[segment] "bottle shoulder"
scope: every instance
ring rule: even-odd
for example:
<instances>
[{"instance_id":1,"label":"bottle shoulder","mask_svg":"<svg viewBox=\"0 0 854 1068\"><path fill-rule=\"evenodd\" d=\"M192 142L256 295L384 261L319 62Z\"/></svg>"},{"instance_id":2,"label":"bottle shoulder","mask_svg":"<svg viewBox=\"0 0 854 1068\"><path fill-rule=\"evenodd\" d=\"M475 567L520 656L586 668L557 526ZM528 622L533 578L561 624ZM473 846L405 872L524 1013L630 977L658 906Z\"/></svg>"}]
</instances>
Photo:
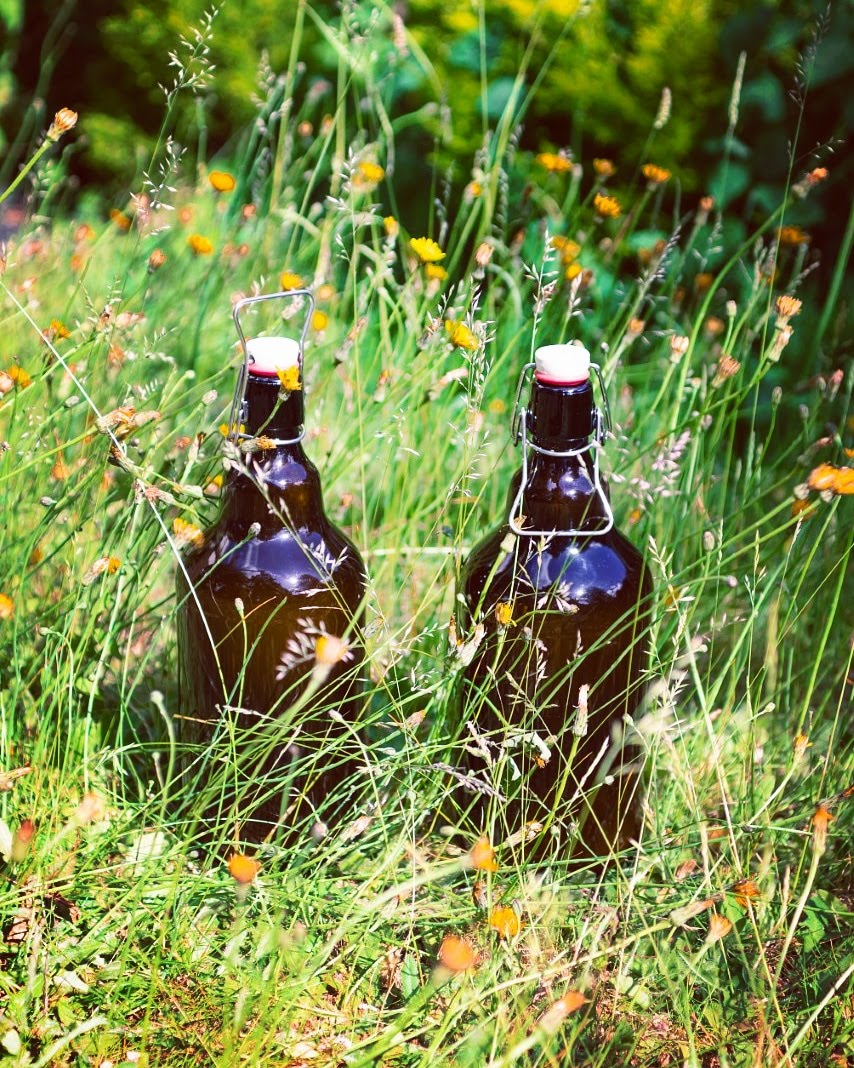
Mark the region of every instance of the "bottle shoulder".
<instances>
[{"instance_id":1,"label":"bottle shoulder","mask_svg":"<svg viewBox=\"0 0 854 1068\"><path fill-rule=\"evenodd\" d=\"M642 553L616 528L604 535L584 538L557 537L542 539L514 535L505 523L475 546L464 565L461 581L461 591L470 609L489 609L497 601L531 600L531 607L542 606L543 595L551 593L558 601L578 608L598 605L637 602L649 594L650 582Z\"/></svg>"},{"instance_id":2,"label":"bottle shoulder","mask_svg":"<svg viewBox=\"0 0 854 1068\"><path fill-rule=\"evenodd\" d=\"M192 583L232 584L241 579L258 587L265 586L277 587L292 593L338 588L346 591L348 600L360 601L367 585L366 570L360 554L351 540L339 529L328 522L313 528L301 527L298 531L282 527L270 533L252 536L249 530L221 520L206 533L204 544L185 555L184 563Z\"/></svg>"}]
</instances>

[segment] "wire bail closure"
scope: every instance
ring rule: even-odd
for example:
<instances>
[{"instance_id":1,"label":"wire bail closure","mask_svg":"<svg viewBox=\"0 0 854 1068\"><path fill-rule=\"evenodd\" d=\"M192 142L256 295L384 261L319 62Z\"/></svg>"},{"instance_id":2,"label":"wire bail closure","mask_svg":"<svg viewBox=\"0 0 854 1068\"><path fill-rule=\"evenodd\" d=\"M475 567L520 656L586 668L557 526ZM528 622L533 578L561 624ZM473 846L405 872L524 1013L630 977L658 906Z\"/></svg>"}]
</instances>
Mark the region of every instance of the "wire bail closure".
<instances>
[{"instance_id":1,"label":"wire bail closure","mask_svg":"<svg viewBox=\"0 0 854 1068\"><path fill-rule=\"evenodd\" d=\"M608 398L599 364L589 364L597 376L603 407L594 409L594 431L593 440L581 448L572 450L550 450L534 444L529 437L528 430L529 409L521 404L522 393L535 363L526 363L522 370L517 387L511 424L511 433L514 444L522 443L522 473L519 489L511 506L508 521L511 531L518 536L549 537L595 537L604 535L613 529L615 520L612 509L602 486L599 461L601 448L612 427ZM529 450L544 455L555 457L581 456L593 450L593 486L602 506L605 518L603 526L595 530L576 528L546 530L526 529L521 527L523 495L528 485L529 459Z\"/></svg>"},{"instance_id":2,"label":"wire bail closure","mask_svg":"<svg viewBox=\"0 0 854 1068\"><path fill-rule=\"evenodd\" d=\"M243 353L243 357L230 411L227 439L233 442L252 438L256 435L245 434L241 429L250 365L252 360L240 319L240 313L249 306L271 300L284 299L307 298L309 306L300 337L298 363L301 384L303 379L302 371L305 346L315 305L313 294L307 289L296 289L268 294L262 294L242 299L235 304L233 311L233 318ZM302 440L306 430L302 427L297 438L289 439L271 439L275 445L295 444Z\"/></svg>"}]
</instances>

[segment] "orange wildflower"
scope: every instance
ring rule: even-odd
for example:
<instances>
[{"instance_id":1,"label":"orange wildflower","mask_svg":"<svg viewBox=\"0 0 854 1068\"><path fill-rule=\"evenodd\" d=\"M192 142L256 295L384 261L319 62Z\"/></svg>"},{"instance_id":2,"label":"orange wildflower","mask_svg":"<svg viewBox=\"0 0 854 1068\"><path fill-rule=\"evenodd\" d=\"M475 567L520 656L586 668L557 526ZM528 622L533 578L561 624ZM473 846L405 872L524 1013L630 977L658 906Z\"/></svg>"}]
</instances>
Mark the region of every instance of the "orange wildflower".
<instances>
[{"instance_id":1,"label":"orange wildflower","mask_svg":"<svg viewBox=\"0 0 854 1068\"><path fill-rule=\"evenodd\" d=\"M149 256L147 269L149 273L152 273L160 268L165 263L167 258L165 253L159 248L155 248Z\"/></svg>"},{"instance_id":2,"label":"orange wildflower","mask_svg":"<svg viewBox=\"0 0 854 1068\"><path fill-rule=\"evenodd\" d=\"M498 869L498 864L495 857L495 851L487 836L482 836L474 844L469 854L469 862L475 869L495 873Z\"/></svg>"},{"instance_id":3,"label":"orange wildflower","mask_svg":"<svg viewBox=\"0 0 854 1068\"><path fill-rule=\"evenodd\" d=\"M10 619L14 614L14 601L7 595L0 592L0 621L4 621Z\"/></svg>"},{"instance_id":4,"label":"orange wildflower","mask_svg":"<svg viewBox=\"0 0 854 1068\"><path fill-rule=\"evenodd\" d=\"M593 167L596 174L600 179L606 179L613 176L616 171L616 167L610 159L604 158L593 158Z\"/></svg>"},{"instance_id":5,"label":"orange wildflower","mask_svg":"<svg viewBox=\"0 0 854 1068\"><path fill-rule=\"evenodd\" d=\"M488 923L490 928L496 932L500 938L505 940L515 938L520 932L522 925L520 918L512 907L496 905L491 911Z\"/></svg>"},{"instance_id":6,"label":"orange wildflower","mask_svg":"<svg viewBox=\"0 0 854 1068\"><path fill-rule=\"evenodd\" d=\"M647 163L642 166L642 173L651 186L657 186L665 183L670 179L671 175L670 171L655 164Z\"/></svg>"},{"instance_id":7,"label":"orange wildflower","mask_svg":"<svg viewBox=\"0 0 854 1068\"><path fill-rule=\"evenodd\" d=\"M759 890L757 884L752 879L743 879L735 883L730 889L739 905L744 908L747 908L751 900L759 897Z\"/></svg>"},{"instance_id":8,"label":"orange wildflower","mask_svg":"<svg viewBox=\"0 0 854 1068\"><path fill-rule=\"evenodd\" d=\"M622 212L621 206L615 197L598 193L594 196L593 207L597 214L604 218L616 218L620 216Z\"/></svg>"},{"instance_id":9,"label":"orange wildflower","mask_svg":"<svg viewBox=\"0 0 854 1068\"><path fill-rule=\"evenodd\" d=\"M733 925L729 919L713 911L710 915L709 922L709 928L705 943L710 945L719 941L731 931Z\"/></svg>"},{"instance_id":10,"label":"orange wildflower","mask_svg":"<svg viewBox=\"0 0 854 1068\"><path fill-rule=\"evenodd\" d=\"M212 253L214 249L213 242L205 236L200 234L195 233L188 236L187 243L194 255L207 255Z\"/></svg>"},{"instance_id":11,"label":"orange wildflower","mask_svg":"<svg viewBox=\"0 0 854 1068\"><path fill-rule=\"evenodd\" d=\"M814 848L817 853L824 853L826 846L828 829L829 825L835 818L829 810L824 805L820 804L816 809L812 817L813 839Z\"/></svg>"},{"instance_id":12,"label":"orange wildflower","mask_svg":"<svg viewBox=\"0 0 854 1068\"><path fill-rule=\"evenodd\" d=\"M811 241L810 235L799 226L790 225L781 227L777 231L777 236L780 244L783 245L795 246L807 244Z\"/></svg>"},{"instance_id":13,"label":"orange wildflower","mask_svg":"<svg viewBox=\"0 0 854 1068\"><path fill-rule=\"evenodd\" d=\"M260 872L261 864L257 859L236 853L229 858L228 864L229 872L234 880L240 885L246 886L252 883Z\"/></svg>"},{"instance_id":14,"label":"orange wildflower","mask_svg":"<svg viewBox=\"0 0 854 1068\"><path fill-rule=\"evenodd\" d=\"M121 230L126 232L130 229L132 222L129 216L117 209L112 209L109 213L110 220Z\"/></svg>"},{"instance_id":15,"label":"orange wildflower","mask_svg":"<svg viewBox=\"0 0 854 1068\"><path fill-rule=\"evenodd\" d=\"M838 495L854 495L854 468L847 467L841 468L831 464L824 463L813 469L808 477L807 484L810 488L820 491L829 491Z\"/></svg>"},{"instance_id":16,"label":"orange wildflower","mask_svg":"<svg viewBox=\"0 0 854 1068\"><path fill-rule=\"evenodd\" d=\"M213 189L218 192L229 192L235 189L236 185L235 178L227 172L215 170L209 173L208 180Z\"/></svg>"},{"instance_id":17,"label":"orange wildflower","mask_svg":"<svg viewBox=\"0 0 854 1068\"><path fill-rule=\"evenodd\" d=\"M458 973L469 970L478 964L478 953L468 938L449 934L444 937L438 952L439 963L451 972Z\"/></svg>"},{"instance_id":18,"label":"orange wildflower","mask_svg":"<svg viewBox=\"0 0 854 1068\"><path fill-rule=\"evenodd\" d=\"M79 114L68 108L62 108L55 114L53 122L49 128L47 134L47 139L55 142L64 134L69 131L76 125Z\"/></svg>"},{"instance_id":19,"label":"orange wildflower","mask_svg":"<svg viewBox=\"0 0 854 1068\"><path fill-rule=\"evenodd\" d=\"M566 173L572 169L572 160L564 153L555 153L545 152L536 155L536 161L548 171L552 173Z\"/></svg>"}]
</instances>

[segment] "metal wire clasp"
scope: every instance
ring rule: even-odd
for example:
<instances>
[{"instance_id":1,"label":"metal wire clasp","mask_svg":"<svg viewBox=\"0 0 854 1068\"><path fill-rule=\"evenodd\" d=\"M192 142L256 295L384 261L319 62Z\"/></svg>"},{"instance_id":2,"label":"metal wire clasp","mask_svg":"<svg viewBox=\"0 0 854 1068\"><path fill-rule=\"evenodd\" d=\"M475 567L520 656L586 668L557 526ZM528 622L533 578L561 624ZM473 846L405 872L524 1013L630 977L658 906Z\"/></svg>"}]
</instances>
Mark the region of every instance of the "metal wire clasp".
<instances>
[{"instance_id":1,"label":"metal wire clasp","mask_svg":"<svg viewBox=\"0 0 854 1068\"><path fill-rule=\"evenodd\" d=\"M233 318L243 353L243 357L232 402L228 424L228 440L235 441L252 436L244 434L241 430L244 405L248 381L249 367L252 360L240 319L240 313L249 306L274 299L307 298L309 306L299 341L299 360L300 382L303 378L302 369L304 351L315 303L313 295L309 289L296 289L244 298L235 304L233 311ZM275 444L294 443L302 439L305 431L301 431L299 438Z\"/></svg>"},{"instance_id":2,"label":"metal wire clasp","mask_svg":"<svg viewBox=\"0 0 854 1068\"><path fill-rule=\"evenodd\" d=\"M613 512L601 482L599 456L601 448L611 429L611 415L600 365L590 363L598 379L603 406L594 410L594 436L591 442L579 449L571 450L549 450L534 444L528 436L528 409L521 404L522 392L534 363L528 363L522 369L517 387L511 425L511 431L514 444L522 443L522 472L519 489L511 506L508 521L511 530L517 535L540 537L545 536L594 537L606 534L615 527ZM604 511L604 525L594 530L575 528L544 530L521 528L520 521L523 517L522 508L523 496L528 484L529 460L529 450L544 455L555 457L580 456L593 450L593 486Z\"/></svg>"}]
</instances>

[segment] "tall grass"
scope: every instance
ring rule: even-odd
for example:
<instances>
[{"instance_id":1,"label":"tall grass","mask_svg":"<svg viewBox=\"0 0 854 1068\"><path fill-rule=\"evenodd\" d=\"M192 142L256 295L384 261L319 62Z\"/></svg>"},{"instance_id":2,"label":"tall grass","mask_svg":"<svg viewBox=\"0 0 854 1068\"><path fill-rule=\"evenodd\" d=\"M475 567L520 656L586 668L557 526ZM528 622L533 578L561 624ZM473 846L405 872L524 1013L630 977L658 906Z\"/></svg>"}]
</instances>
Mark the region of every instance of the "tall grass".
<instances>
[{"instance_id":1,"label":"tall grass","mask_svg":"<svg viewBox=\"0 0 854 1068\"><path fill-rule=\"evenodd\" d=\"M678 208L677 181L603 179L588 160L546 166L518 148L518 111L487 136L463 195L425 165L425 187L435 199L432 234L409 234L389 163L406 117L390 117L370 50L384 29L383 15L357 35L346 17L323 30L340 55L339 83L326 99L299 88L299 32L286 87L267 77L257 125L233 148L234 191L218 193L163 132L143 193L113 218L36 218L10 241L2 284L0 659L2 913L6 941L0 1043L10 1063L585 1065L842 1064L850 1043L852 778L850 516L851 381L827 349L821 377L802 382L798 312L778 298L797 295L820 316L821 291L803 288L805 246L780 229L785 204L738 249L724 248L725 222L710 204ZM501 520L516 456L510 443L509 410L517 376L535 345L575 337L601 355L616 425L606 454L618 523L646 553L656 584L647 704L636 725L648 777L641 841L608 864L572 869L559 854L534 869L513 864L512 842L492 841L469 853L483 827L445 828L445 797L463 790L458 771L467 733L453 699L461 660L447 633L462 561L476 538ZM320 310L305 359L309 454L322 470L328 513L351 533L368 564L367 638L371 685L352 741L360 754L349 819L320 837L306 824L295 846L242 844L234 820L203 826L203 802L179 778L173 576L185 522L203 528L214 517L237 355L230 319L235 294L275 290L284 271L313 285ZM448 277L420 262L409 237L437 239ZM252 773L239 749L220 764L222 780ZM595 209L613 185L622 210L614 219ZM256 854L261 870L244 875L227 857ZM282 329L261 317L249 329ZM620 161L626 173L649 160Z\"/></svg>"}]
</instances>

